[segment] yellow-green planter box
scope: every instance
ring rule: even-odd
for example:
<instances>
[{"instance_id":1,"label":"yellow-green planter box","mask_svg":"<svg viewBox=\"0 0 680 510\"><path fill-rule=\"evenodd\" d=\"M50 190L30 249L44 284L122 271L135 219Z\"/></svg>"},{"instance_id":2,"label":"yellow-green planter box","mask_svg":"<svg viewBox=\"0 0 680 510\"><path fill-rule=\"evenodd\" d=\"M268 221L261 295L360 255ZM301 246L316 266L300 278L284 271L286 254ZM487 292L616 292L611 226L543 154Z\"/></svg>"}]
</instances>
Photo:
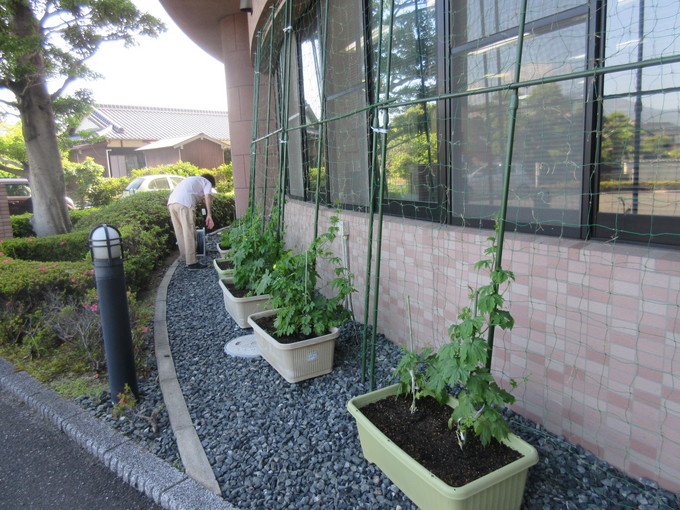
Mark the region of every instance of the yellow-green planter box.
<instances>
[{"instance_id":1,"label":"yellow-green planter box","mask_svg":"<svg viewBox=\"0 0 680 510\"><path fill-rule=\"evenodd\" d=\"M226 257L221 257L223 258L213 259L213 265L217 273L219 279L230 277L234 277L233 276L234 269L221 269L217 263L229 261L230 259Z\"/></svg>"},{"instance_id":2,"label":"yellow-green planter box","mask_svg":"<svg viewBox=\"0 0 680 510\"><path fill-rule=\"evenodd\" d=\"M355 419L364 456L369 461L376 464L395 485L408 497L423 510L517 510L521 507L528 470L532 466L538 462L538 454L532 446L513 434L503 442L521 454L521 458L491 473L460 487L450 486L434 475L390 440L369 420L361 412L361 408L371 403L396 395L398 385L395 384L352 399L347 404L348 410ZM455 405L455 399L451 398L449 405Z\"/></svg>"}]
</instances>

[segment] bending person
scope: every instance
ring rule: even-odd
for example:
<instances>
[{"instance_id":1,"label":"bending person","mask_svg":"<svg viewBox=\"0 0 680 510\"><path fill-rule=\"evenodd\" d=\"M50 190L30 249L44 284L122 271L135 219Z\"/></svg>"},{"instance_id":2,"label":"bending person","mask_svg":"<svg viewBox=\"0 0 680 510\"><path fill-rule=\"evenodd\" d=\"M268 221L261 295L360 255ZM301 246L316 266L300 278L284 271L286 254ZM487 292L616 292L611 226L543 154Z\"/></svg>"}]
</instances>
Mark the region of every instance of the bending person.
<instances>
[{"instance_id":1,"label":"bending person","mask_svg":"<svg viewBox=\"0 0 680 510\"><path fill-rule=\"evenodd\" d=\"M180 181L170 195L168 201L168 206L181 257L185 260L189 270L205 269L206 265L197 262L196 249L196 219L195 208L198 201L204 199L207 213L206 220L206 227L211 230L214 226L211 207L213 198L212 190L215 185L215 177L207 173L200 176L192 176Z\"/></svg>"}]
</instances>

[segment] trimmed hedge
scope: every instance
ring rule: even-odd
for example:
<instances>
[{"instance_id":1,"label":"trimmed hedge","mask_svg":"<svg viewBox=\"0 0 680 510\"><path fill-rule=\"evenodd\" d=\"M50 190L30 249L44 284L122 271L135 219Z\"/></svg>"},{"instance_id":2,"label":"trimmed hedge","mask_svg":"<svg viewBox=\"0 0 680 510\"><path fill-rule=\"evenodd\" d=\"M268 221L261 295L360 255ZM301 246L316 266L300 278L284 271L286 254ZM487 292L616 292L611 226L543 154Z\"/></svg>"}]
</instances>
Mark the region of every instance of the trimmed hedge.
<instances>
[{"instance_id":1,"label":"trimmed hedge","mask_svg":"<svg viewBox=\"0 0 680 510\"><path fill-rule=\"evenodd\" d=\"M30 221L33 215L32 213L25 213L20 215L11 215L10 220L12 229L12 233L14 238L25 238L35 236L35 234L32 228Z\"/></svg>"},{"instance_id":2,"label":"trimmed hedge","mask_svg":"<svg viewBox=\"0 0 680 510\"><path fill-rule=\"evenodd\" d=\"M35 236L31 223L32 213L26 213L19 215L14 215L10 216L13 238L23 238ZM98 210L98 208L88 208L86 209L76 209L68 211L72 226L75 226L81 219L86 217Z\"/></svg>"},{"instance_id":3,"label":"trimmed hedge","mask_svg":"<svg viewBox=\"0 0 680 510\"><path fill-rule=\"evenodd\" d=\"M19 302L30 308L43 299L48 292L53 292L76 295L85 293L87 289L94 288L93 268L91 263L86 261L70 262L47 262L18 260L2 255L0 259L0 311Z\"/></svg>"},{"instance_id":4,"label":"trimmed hedge","mask_svg":"<svg viewBox=\"0 0 680 510\"><path fill-rule=\"evenodd\" d=\"M171 226L169 214L166 205L169 191L153 191L151 192L138 193L117 200L82 219L74 226L74 231L84 231L91 232L93 228L100 224L107 224L115 227L120 230L123 226L135 223L147 229L157 227L166 232L171 232Z\"/></svg>"},{"instance_id":5,"label":"trimmed hedge","mask_svg":"<svg viewBox=\"0 0 680 510\"><path fill-rule=\"evenodd\" d=\"M116 201L105 207L70 211L74 230L68 234L38 238L34 237L24 237L0 241L0 251L6 258L46 262L85 261L91 269L88 238L91 232L97 225L105 223L118 228L123 239L124 263L127 287L134 293L146 287L152 271L157 268L175 246L175 238L166 204L169 194L168 190L134 194ZM213 202L213 216L216 229L231 224L235 214L234 196L217 194ZM13 217L13 229L16 224L18 230L26 231L30 226L31 213ZM0 297L2 294L3 281L0 285ZM199 226L201 221L199 214Z\"/></svg>"},{"instance_id":6,"label":"trimmed hedge","mask_svg":"<svg viewBox=\"0 0 680 510\"><path fill-rule=\"evenodd\" d=\"M9 257L16 259L39 261L76 261L85 259L89 250L88 232L73 232L68 234L44 237L34 237L7 239L0 242L0 251Z\"/></svg>"}]
</instances>

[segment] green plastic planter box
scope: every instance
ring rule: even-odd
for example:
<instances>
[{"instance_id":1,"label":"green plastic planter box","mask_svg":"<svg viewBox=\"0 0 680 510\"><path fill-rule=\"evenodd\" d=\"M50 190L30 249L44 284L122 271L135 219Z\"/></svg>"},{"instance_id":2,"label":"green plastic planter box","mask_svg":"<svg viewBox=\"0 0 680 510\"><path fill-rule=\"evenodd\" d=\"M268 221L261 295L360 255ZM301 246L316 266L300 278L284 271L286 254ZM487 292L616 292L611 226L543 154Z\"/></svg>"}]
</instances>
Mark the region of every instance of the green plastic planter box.
<instances>
[{"instance_id":1,"label":"green plastic planter box","mask_svg":"<svg viewBox=\"0 0 680 510\"><path fill-rule=\"evenodd\" d=\"M351 399L346 406L355 419L364 456L369 461L376 464L394 484L400 488L404 494L423 510L517 510L521 507L528 469L538 462L538 454L532 446L513 434L503 442L523 455L522 457L498 470L460 487L451 487L438 478L407 454L390 440L361 413L361 408L369 404L397 394L397 384ZM452 398L449 405L455 405L456 400Z\"/></svg>"}]
</instances>

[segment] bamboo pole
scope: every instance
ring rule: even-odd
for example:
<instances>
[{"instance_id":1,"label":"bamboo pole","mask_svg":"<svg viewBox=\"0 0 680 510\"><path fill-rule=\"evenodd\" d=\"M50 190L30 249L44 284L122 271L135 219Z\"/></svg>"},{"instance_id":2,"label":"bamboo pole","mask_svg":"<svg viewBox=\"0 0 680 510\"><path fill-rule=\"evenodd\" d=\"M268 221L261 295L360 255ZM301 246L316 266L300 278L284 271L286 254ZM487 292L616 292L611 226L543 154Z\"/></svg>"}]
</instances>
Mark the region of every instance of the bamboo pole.
<instances>
[{"instance_id":1,"label":"bamboo pole","mask_svg":"<svg viewBox=\"0 0 680 510\"><path fill-rule=\"evenodd\" d=\"M269 130L271 122L272 73L273 50L274 30L274 7L272 5L269 19L270 27L269 46L267 95L267 130ZM263 184L262 215L262 231L264 231L266 225L267 193L268 189L269 157L270 134L265 139L265 154Z\"/></svg>"},{"instance_id":2,"label":"bamboo pole","mask_svg":"<svg viewBox=\"0 0 680 510\"><path fill-rule=\"evenodd\" d=\"M384 122L380 134L382 135L383 141L381 148L381 164L380 181L378 199L378 230L376 244L376 257L374 279L373 320L372 336L370 345L371 349L370 378L370 389L373 390L375 386L375 353L377 330L378 307L379 299L379 284L381 264L381 254L384 208L384 192L386 185L386 166L387 138L389 123L389 114L387 109L383 109L384 115ZM388 39L385 94L387 100L389 100L390 93L392 42L393 38L394 16L394 0L390 1L390 20L388 32Z\"/></svg>"},{"instance_id":3,"label":"bamboo pole","mask_svg":"<svg viewBox=\"0 0 680 510\"><path fill-rule=\"evenodd\" d=\"M290 79L291 57L290 53L293 29L292 28L292 0L289 0L286 4L286 21L283 30L284 34L283 39L284 65L282 74L283 96L281 103L281 137L279 141L280 148L279 159L279 168L278 199L277 201L278 211L277 235L280 240L284 227L285 205L285 194L288 160L288 133L289 111L290 103L289 99L290 89Z\"/></svg>"}]
</instances>

